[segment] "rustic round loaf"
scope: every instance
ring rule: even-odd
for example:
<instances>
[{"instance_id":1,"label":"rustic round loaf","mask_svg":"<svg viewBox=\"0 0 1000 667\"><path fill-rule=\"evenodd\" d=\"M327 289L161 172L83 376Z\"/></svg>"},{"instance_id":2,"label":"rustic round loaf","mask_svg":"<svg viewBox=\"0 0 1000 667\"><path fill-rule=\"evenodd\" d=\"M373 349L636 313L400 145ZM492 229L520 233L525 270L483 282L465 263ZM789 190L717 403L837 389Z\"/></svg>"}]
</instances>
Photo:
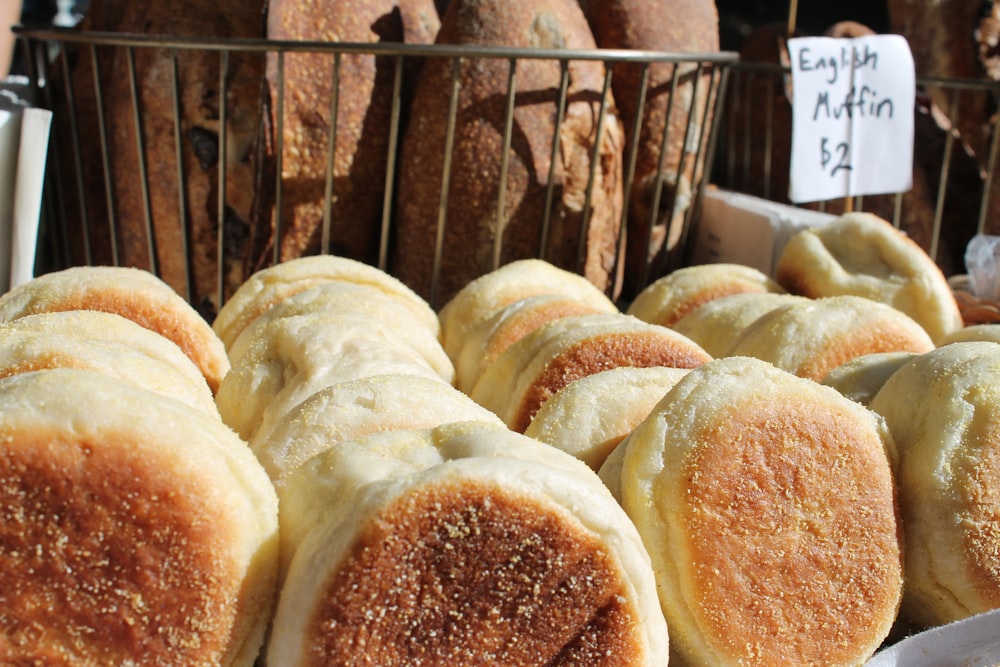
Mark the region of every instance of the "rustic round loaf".
<instances>
[{"instance_id":1,"label":"rustic round loaf","mask_svg":"<svg viewBox=\"0 0 1000 667\"><path fill-rule=\"evenodd\" d=\"M46 312L25 316L0 324L0 378L23 372L63 367L95 370L117 379L168 396L218 418L219 414L214 398L201 371L179 347L168 339L124 317L108 312L79 310Z\"/></svg>"},{"instance_id":2,"label":"rustic round loaf","mask_svg":"<svg viewBox=\"0 0 1000 667\"><path fill-rule=\"evenodd\" d=\"M689 665L862 664L881 644L895 621L902 594L902 538L896 512L896 491L887 451L892 436L881 418L833 390L750 357L731 357L706 363L684 376L625 441L620 480L622 506L635 523L652 560L662 607L670 627L672 648Z\"/></svg>"},{"instance_id":3,"label":"rustic round loaf","mask_svg":"<svg viewBox=\"0 0 1000 667\"><path fill-rule=\"evenodd\" d=\"M576 459L502 427L479 424L453 424L430 430L379 433L323 452L297 471L281 502L282 526L292 515L311 528L299 544L283 587L269 640L268 657L276 664L302 666L313 656L344 663L362 659L379 664L486 664L519 665L575 664L637 666L665 664L668 653L668 630L658 606L649 559L631 522L593 473Z\"/></svg>"},{"instance_id":4,"label":"rustic round loaf","mask_svg":"<svg viewBox=\"0 0 1000 667\"><path fill-rule=\"evenodd\" d=\"M212 327L228 350L242 330L266 310L289 296L324 283L340 281L369 285L398 298L406 305L437 334L439 330L437 315L424 300L396 278L377 268L356 260L330 255L316 255L291 259L258 271L245 280L218 312Z\"/></svg>"},{"instance_id":5,"label":"rustic round loaf","mask_svg":"<svg viewBox=\"0 0 1000 667\"><path fill-rule=\"evenodd\" d=\"M557 319L546 324L505 349L480 377L471 393L472 398L500 416L511 429L523 433L538 410L551 396L573 381L598 372L618 367L653 367L692 368L710 360L710 356L694 342L669 328L648 323L624 314L599 313Z\"/></svg>"},{"instance_id":6,"label":"rustic round loaf","mask_svg":"<svg viewBox=\"0 0 1000 667\"><path fill-rule=\"evenodd\" d=\"M664 276L642 289L627 309L627 313L647 322L671 327L687 314L698 307L720 297L742 293L781 293L785 291L779 284L758 269L748 266L729 263L711 263L683 267Z\"/></svg>"},{"instance_id":7,"label":"rustic round loaf","mask_svg":"<svg viewBox=\"0 0 1000 667\"><path fill-rule=\"evenodd\" d=\"M252 666L262 645L275 600L278 531L277 496L266 475L250 451L222 422L179 402L94 371L62 368L17 374L0 381L0 529L1 663L8 664L125 665L130 664Z\"/></svg>"},{"instance_id":8,"label":"rustic round loaf","mask_svg":"<svg viewBox=\"0 0 1000 667\"><path fill-rule=\"evenodd\" d=\"M118 314L162 335L176 343L200 369L214 394L230 366L224 346L205 319L186 301L167 284L150 272L136 268L108 266L79 266L41 275L12 289L0 297L0 321L8 321L26 315L44 312L75 310L94 310Z\"/></svg>"},{"instance_id":9,"label":"rustic round loaf","mask_svg":"<svg viewBox=\"0 0 1000 667\"><path fill-rule=\"evenodd\" d=\"M674 324L672 328L695 341L714 357L723 357L734 341L743 330L757 319L777 307L803 300L806 298L785 293L769 292L743 292L716 298L690 311Z\"/></svg>"},{"instance_id":10,"label":"rustic round loaf","mask_svg":"<svg viewBox=\"0 0 1000 667\"><path fill-rule=\"evenodd\" d=\"M940 625L1000 606L1000 569L996 563L1000 547L1000 503L995 490L1000 468L1000 345L992 342L956 342L915 358L891 376L871 402L870 408L885 418L895 441L894 461L904 530L906 538L904 615L918 624Z\"/></svg>"},{"instance_id":11,"label":"rustic round loaf","mask_svg":"<svg viewBox=\"0 0 1000 667\"><path fill-rule=\"evenodd\" d=\"M782 306L763 315L743 330L727 351L725 356L749 356L768 361L789 372L818 381L833 369L856 357L877 352L905 352L922 353L934 349L933 341L918 323L902 312L882 302L857 296L845 295L813 299Z\"/></svg>"},{"instance_id":12,"label":"rustic round loaf","mask_svg":"<svg viewBox=\"0 0 1000 667\"><path fill-rule=\"evenodd\" d=\"M869 213L854 212L846 214L826 224L801 230L791 237L782 252L775 270L776 280L789 292L814 298L838 295L856 295L886 303L907 314L926 329L932 340L936 341L963 326L963 321L953 293L941 270L930 256L917 244L887 221Z\"/></svg>"},{"instance_id":13,"label":"rustic round loaf","mask_svg":"<svg viewBox=\"0 0 1000 667\"><path fill-rule=\"evenodd\" d=\"M685 369L658 366L645 368L629 367L614 368L578 379L555 393L541 406L524 432L528 436L575 456L596 471L600 469L608 455L649 413L675 383L689 371Z\"/></svg>"}]
</instances>

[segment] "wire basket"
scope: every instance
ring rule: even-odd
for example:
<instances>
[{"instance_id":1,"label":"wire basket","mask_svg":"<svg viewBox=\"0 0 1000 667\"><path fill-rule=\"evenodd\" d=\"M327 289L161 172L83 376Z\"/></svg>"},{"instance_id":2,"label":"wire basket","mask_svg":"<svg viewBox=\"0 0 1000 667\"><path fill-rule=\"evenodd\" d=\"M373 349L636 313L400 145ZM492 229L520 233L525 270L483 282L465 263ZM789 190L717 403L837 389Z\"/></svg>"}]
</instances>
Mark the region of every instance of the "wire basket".
<instances>
[{"instance_id":1,"label":"wire basket","mask_svg":"<svg viewBox=\"0 0 1000 667\"><path fill-rule=\"evenodd\" d=\"M922 77L918 75L915 114L914 175L911 191L854 197L808 204L803 207L839 214L847 210L868 211L890 221L916 241L938 264L947 277L964 273L964 249L975 234L1000 234L1000 184L994 176L1000 132L972 137L962 131L961 112L969 108L981 108L994 103L1000 93L1000 82ZM723 187L787 204L791 133L790 69L776 64L743 62L733 64L719 140L721 159L716 162L715 180Z\"/></svg>"},{"instance_id":2,"label":"wire basket","mask_svg":"<svg viewBox=\"0 0 1000 667\"><path fill-rule=\"evenodd\" d=\"M406 131L408 96L420 67L430 59L447 59L455 70L459 63L489 59L509 62L504 125L498 129L506 156L518 133L513 111L523 102L515 83L517 72L531 59L559 62L564 84L545 99L557 119L567 106L566 70L575 61L601 61L606 74L599 101L602 110L614 108L611 86L616 67L641 68L636 110L655 97L665 106L666 114L684 114L683 164L669 166L679 172L694 168L690 194L680 216L668 216L668 237L680 239L677 250L665 258L651 258L637 269L642 285L682 263L688 230L698 215L705 181L711 169L728 68L739 56L728 52L689 54L615 50L536 49L434 45L289 42L266 40L201 39L49 29L17 29L42 104L54 111L54 138L48 166L38 272L85 264L127 264L149 269L170 283L208 318L250 272L286 259L282 202L289 192L279 162L262 169L262 150L282 156L282 107L296 92L285 87L285 65L301 54L324 55L333 92L348 73L345 64L351 57L374 57L389 75L392 92L385 124L374 130L386 141L385 168L378 178L382 196L374 254L358 258L394 274L391 250L395 237L401 139ZM323 221L318 241L298 252L342 254L337 231L331 228L331 202L336 202L338 185L332 175L337 135L338 96L335 92L317 113L329 114ZM247 61L277 76L276 95L260 82L260 103L254 107L252 142L234 132L234 117L247 111L234 105L231 93ZM210 127L193 127L186 115L185 62L193 56L212 64L217 85L204 88L200 102L217 115ZM423 294L437 308L445 296L438 288L445 253L457 251L444 245L450 163L446 157L437 219L432 288ZM641 126L638 115L619 119L630 139L622 148L623 193L630 192L639 143L628 129ZM132 136L129 174L141 183L127 210L116 182L122 180L118 148L125 134ZM234 216L244 217L271 235L264 251L248 259L244 246L249 242L231 223ZM678 195L659 181L648 229L662 223L663 213L682 209ZM143 96L150 70L141 64L154 57L165 63L155 84L170 91L153 110ZM236 151L253 167L253 188L234 187L234 162L223 157ZM672 65L676 74L672 87L652 89L647 82L651 67ZM205 173L212 193L207 206L189 183L199 169ZM502 218L508 162L504 159L496 205L498 219ZM158 197L173 198L173 216L157 215ZM498 234L492 268L510 259L503 254L504 238ZM679 93L683 77L704 88L703 94ZM582 206L584 230L593 206L590 184ZM457 115L453 103L447 119L447 137L453 137ZM627 228L628 206L622 206L619 246ZM618 298L627 298L620 281L607 290ZM454 100L460 91L456 76L447 94ZM199 264L212 266L209 289ZM574 265L564 267L583 272L583 248ZM554 158L560 138L556 130L549 141ZM673 127L666 122L661 140L665 146ZM551 221L538 220L541 239ZM558 184L548 177L549 198ZM537 257L544 257L544 242L539 242ZM114 100L109 97L109 85L117 86ZM197 148L200 138L206 145L202 155ZM124 109L112 115L112 104ZM450 155L451 144L440 149Z\"/></svg>"}]
</instances>

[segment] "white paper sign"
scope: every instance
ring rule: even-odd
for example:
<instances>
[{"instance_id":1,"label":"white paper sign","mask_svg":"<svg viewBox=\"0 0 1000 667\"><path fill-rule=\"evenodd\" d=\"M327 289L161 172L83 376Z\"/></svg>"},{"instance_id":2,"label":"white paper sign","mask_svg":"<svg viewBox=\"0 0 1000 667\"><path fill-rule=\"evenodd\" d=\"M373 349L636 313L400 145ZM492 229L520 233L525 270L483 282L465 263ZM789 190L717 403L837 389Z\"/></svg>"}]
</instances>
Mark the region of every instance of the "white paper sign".
<instances>
[{"instance_id":1,"label":"white paper sign","mask_svg":"<svg viewBox=\"0 0 1000 667\"><path fill-rule=\"evenodd\" d=\"M915 92L915 69L908 43L901 35L874 35L855 38L808 37L788 39L792 71L793 119L789 198L796 203L821 201L848 196L904 192L912 187Z\"/></svg>"}]
</instances>

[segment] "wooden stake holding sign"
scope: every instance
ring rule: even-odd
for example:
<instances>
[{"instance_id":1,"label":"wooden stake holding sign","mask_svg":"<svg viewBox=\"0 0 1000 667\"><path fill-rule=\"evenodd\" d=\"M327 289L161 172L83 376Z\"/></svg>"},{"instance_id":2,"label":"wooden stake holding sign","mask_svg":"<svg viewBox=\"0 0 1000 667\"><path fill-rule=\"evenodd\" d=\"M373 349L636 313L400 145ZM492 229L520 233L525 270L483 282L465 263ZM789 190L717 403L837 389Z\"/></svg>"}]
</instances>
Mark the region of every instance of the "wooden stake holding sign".
<instances>
[{"instance_id":1,"label":"wooden stake holding sign","mask_svg":"<svg viewBox=\"0 0 1000 667\"><path fill-rule=\"evenodd\" d=\"M912 187L915 87L914 62L907 42L902 36L887 34L844 39L824 37L793 38L788 40L792 72L792 145L789 198L796 203L813 202L852 196L904 192Z\"/></svg>"}]
</instances>

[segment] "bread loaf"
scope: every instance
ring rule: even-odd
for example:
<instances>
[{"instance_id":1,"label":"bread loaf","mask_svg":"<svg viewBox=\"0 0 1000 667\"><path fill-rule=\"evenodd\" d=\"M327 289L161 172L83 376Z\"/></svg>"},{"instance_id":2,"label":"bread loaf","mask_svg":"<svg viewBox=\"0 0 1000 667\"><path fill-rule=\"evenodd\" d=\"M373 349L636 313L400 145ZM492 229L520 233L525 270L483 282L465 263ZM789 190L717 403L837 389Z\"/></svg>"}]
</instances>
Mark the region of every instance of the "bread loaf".
<instances>
[{"instance_id":1,"label":"bread loaf","mask_svg":"<svg viewBox=\"0 0 1000 667\"><path fill-rule=\"evenodd\" d=\"M366 53L342 53L336 71L333 53L299 52L284 54L283 71L279 73L277 53L269 54L267 67L268 99L266 158L262 163L263 204L254 245L255 271L270 264L276 255L280 261L325 251L374 264L378 259L387 176L393 133L394 58ZM276 40L357 43L433 43L440 21L433 0L348 0L318 4L302 0L270 0L267 9L267 37ZM276 211L275 170L280 163L281 211ZM330 198L327 202L327 177L332 178ZM417 70L411 66L406 72L411 79Z\"/></svg>"},{"instance_id":2,"label":"bread loaf","mask_svg":"<svg viewBox=\"0 0 1000 667\"><path fill-rule=\"evenodd\" d=\"M398 235L390 270L437 308L471 280L515 259L540 256L565 269L578 270L608 295L617 293L618 242L622 207L622 132L612 97L602 101L604 66L596 61L568 62L568 97L561 125L557 125L561 73L559 62L545 59L518 60L510 149L505 156L503 147L509 61L496 58L460 60L453 151L445 156L451 85L451 61L445 57L425 61L414 95L410 120L402 143L396 229ZM514 47L594 49L594 38L576 0L505 0L452 0L442 20L437 43ZM438 227L446 156L451 160L443 228ZM590 208L584 208L592 171L594 175ZM559 150L553 161L553 142L558 136ZM436 257L439 232L441 237L440 264ZM596 145L596 165L590 161ZM552 187L551 205L546 199ZM506 174L500 173L506 159Z\"/></svg>"},{"instance_id":3,"label":"bread loaf","mask_svg":"<svg viewBox=\"0 0 1000 667\"><path fill-rule=\"evenodd\" d=\"M255 186L254 148L258 132L264 56L236 50L229 54L226 71L220 73L219 53L204 49L178 49L175 59L171 49L142 47L134 50L136 100L131 96L128 49L102 50L102 94L105 113L113 211L107 210L105 187L100 166L88 164L82 171L93 232L89 229L98 263L110 263L116 258L109 249L96 247L103 241L118 245L117 263L151 270L192 303L210 320L231 290L243 280ZM139 3L92 0L85 26L89 29L125 33L202 38L261 38L264 33L262 0L226 0L208 12L201 0L182 0L172 3ZM100 154L92 62L89 57L81 57L74 88L81 94L80 131L85 161ZM176 66L179 118L175 118L173 73ZM225 109L225 146L221 145L223 104ZM116 226L99 231L110 214ZM225 183L220 183L220 161L225 166ZM151 234L147 233L147 190ZM227 88L222 92L218 86L224 76ZM78 263L94 262L93 258L77 258ZM225 201L220 202L221 187L225 186ZM142 128L137 135L135 114ZM140 157L147 171L140 171Z\"/></svg>"},{"instance_id":4,"label":"bread loaf","mask_svg":"<svg viewBox=\"0 0 1000 667\"><path fill-rule=\"evenodd\" d=\"M633 295L666 269L681 265L684 224L703 174L708 148L704 138L713 120L710 103L716 93L711 74L698 71L698 63L650 63L643 107L639 109L643 65L616 62L613 74L613 89L626 129L627 146L638 145L631 191L626 193L628 216L626 268L628 295ZM718 9L714 0L586 0L581 3L601 49L630 49L679 53L711 53L720 50Z\"/></svg>"}]
</instances>

